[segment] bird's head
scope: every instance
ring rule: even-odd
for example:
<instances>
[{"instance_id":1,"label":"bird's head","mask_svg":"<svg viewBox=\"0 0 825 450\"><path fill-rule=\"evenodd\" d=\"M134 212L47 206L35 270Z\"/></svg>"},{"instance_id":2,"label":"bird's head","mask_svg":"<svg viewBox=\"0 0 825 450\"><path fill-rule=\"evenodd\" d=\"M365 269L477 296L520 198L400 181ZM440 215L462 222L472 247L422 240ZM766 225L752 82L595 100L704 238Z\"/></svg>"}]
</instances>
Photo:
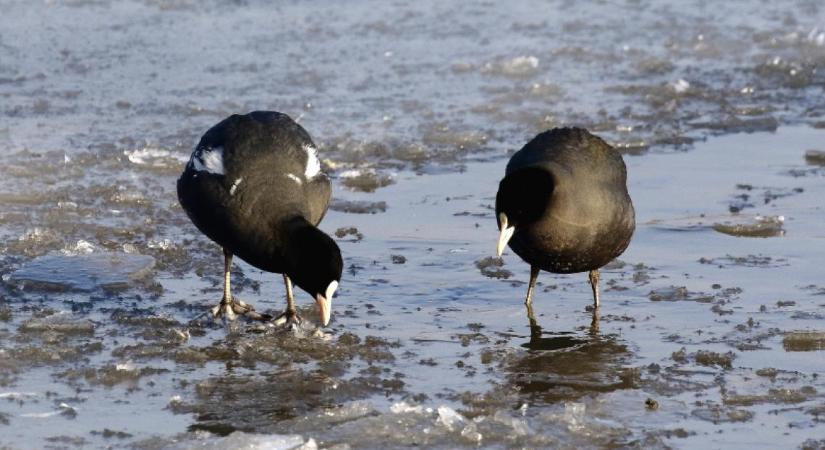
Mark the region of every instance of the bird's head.
<instances>
[{"instance_id":1,"label":"bird's head","mask_svg":"<svg viewBox=\"0 0 825 450\"><path fill-rule=\"evenodd\" d=\"M496 216L500 232L496 248L496 254L500 257L508 243L518 231L520 227L525 227L539 220L548 208L551 202L554 189L554 177L550 171L542 167L528 167L523 169L516 170L508 173L500 183L496 198Z\"/></svg>"},{"instance_id":2,"label":"bird's head","mask_svg":"<svg viewBox=\"0 0 825 450\"><path fill-rule=\"evenodd\" d=\"M333 296L340 283L343 267L343 263L340 249L333 239L301 218L302 223L290 228L288 240L286 260L288 265L286 273L296 285L314 297L317 304L321 324L325 326L329 323L331 316L331 304Z\"/></svg>"}]
</instances>

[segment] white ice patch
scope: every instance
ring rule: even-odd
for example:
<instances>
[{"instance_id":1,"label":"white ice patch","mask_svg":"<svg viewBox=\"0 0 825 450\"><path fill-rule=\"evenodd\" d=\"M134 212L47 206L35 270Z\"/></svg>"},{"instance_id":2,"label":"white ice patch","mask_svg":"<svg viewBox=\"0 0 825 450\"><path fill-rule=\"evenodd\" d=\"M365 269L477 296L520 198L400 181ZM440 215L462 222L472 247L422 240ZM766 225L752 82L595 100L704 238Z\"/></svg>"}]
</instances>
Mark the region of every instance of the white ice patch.
<instances>
[{"instance_id":1,"label":"white ice patch","mask_svg":"<svg viewBox=\"0 0 825 450\"><path fill-rule=\"evenodd\" d=\"M161 240L151 240L147 242L147 247L154 249L167 250L173 247L173 242L168 239L163 239Z\"/></svg>"},{"instance_id":2,"label":"white ice patch","mask_svg":"<svg viewBox=\"0 0 825 450\"><path fill-rule=\"evenodd\" d=\"M60 403L58 406L59 410L55 411L40 413L25 413L20 415L20 417L33 418L46 418L54 416L61 414L76 414L76 409L65 403Z\"/></svg>"},{"instance_id":3,"label":"white ice patch","mask_svg":"<svg viewBox=\"0 0 825 450\"><path fill-rule=\"evenodd\" d=\"M35 413L26 413L20 414L20 417L31 418L48 418L54 416L55 416L61 413L61 411L51 411L53 412Z\"/></svg>"},{"instance_id":4,"label":"white ice patch","mask_svg":"<svg viewBox=\"0 0 825 450\"><path fill-rule=\"evenodd\" d=\"M813 43L818 46L825 46L825 31L821 31L817 28L813 28L809 33L807 37L809 41Z\"/></svg>"},{"instance_id":5,"label":"white ice patch","mask_svg":"<svg viewBox=\"0 0 825 450\"><path fill-rule=\"evenodd\" d=\"M413 406L404 401L401 401L390 406L390 411L395 414L403 414L407 413L422 414L426 411L427 413L432 412L431 408L425 409L422 405L417 405Z\"/></svg>"},{"instance_id":6,"label":"white ice patch","mask_svg":"<svg viewBox=\"0 0 825 450\"><path fill-rule=\"evenodd\" d=\"M196 449L201 450L221 450L229 448L236 449L259 450L317 450L318 446L316 441L312 438L305 440L301 435L254 434L237 431L225 437L214 439L197 440L189 442L183 442L183 448L192 450Z\"/></svg>"},{"instance_id":7,"label":"white ice patch","mask_svg":"<svg viewBox=\"0 0 825 450\"><path fill-rule=\"evenodd\" d=\"M303 147L307 154L307 159L305 171L305 175L307 179L311 179L320 173L321 169L320 162L317 156L317 151L312 145L306 145Z\"/></svg>"},{"instance_id":8,"label":"white ice patch","mask_svg":"<svg viewBox=\"0 0 825 450\"><path fill-rule=\"evenodd\" d=\"M204 171L222 176L225 172L223 162L223 147L216 147L209 149L203 149L198 151L193 155L192 160L193 166L196 171Z\"/></svg>"},{"instance_id":9,"label":"white ice patch","mask_svg":"<svg viewBox=\"0 0 825 450\"><path fill-rule=\"evenodd\" d=\"M669 84L675 92L680 94L686 92L691 86L689 82L683 79L679 79Z\"/></svg>"},{"instance_id":10,"label":"white ice patch","mask_svg":"<svg viewBox=\"0 0 825 450\"><path fill-rule=\"evenodd\" d=\"M237 188L243 180L243 177L239 177L239 178L235 180L231 187L229 191L230 195L234 195L235 192Z\"/></svg>"},{"instance_id":11,"label":"white ice patch","mask_svg":"<svg viewBox=\"0 0 825 450\"><path fill-rule=\"evenodd\" d=\"M172 152L166 149L146 147L138 149L124 151L124 155L133 163L137 165L156 167L171 167L186 161L185 156Z\"/></svg>"},{"instance_id":12,"label":"white ice patch","mask_svg":"<svg viewBox=\"0 0 825 450\"><path fill-rule=\"evenodd\" d=\"M370 168L368 169L352 169L344 171L338 174L338 178L355 178L359 177L363 175L375 175L375 170Z\"/></svg>"},{"instance_id":13,"label":"white ice patch","mask_svg":"<svg viewBox=\"0 0 825 450\"><path fill-rule=\"evenodd\" d=\"M453 409L445 405L437 407L438 417L439 415L438 422L445 426L449 431L452 431L466 422L466 419L460 414Z\"/></svg>"},{"instance_id":14,"label":"white ice patch","mask_svg":"<svg viewBox=\"0 0 825 450\"><path fill-rule=\"evenodd\" d=\"M527 76L536 73L539 65L539 59L531 55L524 55L505 60L501 60L487 63L481 67L481 73L518 77Z\"/></svg>"},{"instance_id":15,"label":"white ice patch","mask_svg":"<svg viewBox=\"0 0 825 450\"><path fill-rule=\"evenodd\" d=\"M547 412L541 415L549 422L566 424L569 431L578 432L588 428L588 423L586 415L586 405L584 403L566 402L564 405L564 412Z\"/></svg>"},{"instance_id":16,"label":"white ice patch","mask_svg":"<svg viewBox=\"0 0 825 450\"><path fill-rule=\"evenodd\" d=\"M287 176L288 177L292 180L299 184L302 184L302 180L297 176L294 174L288 173Z\"/></svg>"},{"instance_id":17,"label":"white ice patch","mask_svg":"<svg viewBox=\"0 0 825 450\"><path fill-rule=\"evenodd\" d=\"M115 365L116 372L117 371L127 371L131 372L136 370L136 366L131 362L127 362L123 363L119 363Z\"/></svg>"},{"instance_id":18,"label":"white ice patch","mask_svg":"<svg viewBox=\"0 0 825 450\"><path fill-rule=\"evenodd\" d=\"M30 397L34 398L39 396L39 394L35 392L4 392L0 394L0 399L10 399L15 400Z\"/></svg>"},{"instance_id":19,"label":"white ice patch","mask_svg":"<svg viewBox=\"0 0 825 450\"><path fill-rule=\"evenodd\" d=\"M76 255L93 253L96 249L95 245L87 241L83 240L79 240L72 246L68 246L61 250L61 253L68 256L72 256Z\"/></svg>"}]
</instances>

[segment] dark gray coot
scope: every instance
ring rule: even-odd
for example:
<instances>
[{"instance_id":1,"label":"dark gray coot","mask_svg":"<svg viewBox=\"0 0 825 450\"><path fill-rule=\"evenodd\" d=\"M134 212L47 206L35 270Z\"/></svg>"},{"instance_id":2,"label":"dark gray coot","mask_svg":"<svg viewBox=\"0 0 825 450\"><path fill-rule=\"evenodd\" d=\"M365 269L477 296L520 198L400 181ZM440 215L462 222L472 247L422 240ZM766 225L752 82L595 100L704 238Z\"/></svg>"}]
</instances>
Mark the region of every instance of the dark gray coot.
<instances>
[{"instance_id":1,"label":"dark gray coot","mask_svg":"<svg viewBox=\"0 0 825 450\"><path fill-rule=\"evenodd\" d=\"M635 213L627 188L626 166L620 154L603 140L583 129L575 128L557 128L538 135L512 156L498 190L495 209L500 233L496 252L500 257L506 245L532 267L526 299L531 325L535 325L531 304L536 281L540 270L556 273L572 273L588 271L594 299L594 318L600 305L599 284L599 269L620 255L628 246L635 229Z\"/></svg>"},{"instance_id":2,"label":"dark gray coot","mask_svg":"<svg viewBox=\"0 0 825 450\"><path fill-rule=\"evenodd\" d=\"M200 140L177 183L179 201L189 217L199 230L224 249L224 293L220 303L211 310L213 316L233 320L236 314L245 314L262 320L268 317L255 312L251 306L232 296L230 288L230 269L233 255L264 271L283 274L287 295L288 309L275 320L293 325L301 322L294 305L292 282L312 296L317 303L321 325L328 325L331 313L331 300L341 278L343 264L339 248L333 239L316 227L326 213L331 193L330 179L321 170L314 143L304 129L285 114L269 111L257 111L244 115L232 115L208 130Z\"/></svg>"}]
</instances>

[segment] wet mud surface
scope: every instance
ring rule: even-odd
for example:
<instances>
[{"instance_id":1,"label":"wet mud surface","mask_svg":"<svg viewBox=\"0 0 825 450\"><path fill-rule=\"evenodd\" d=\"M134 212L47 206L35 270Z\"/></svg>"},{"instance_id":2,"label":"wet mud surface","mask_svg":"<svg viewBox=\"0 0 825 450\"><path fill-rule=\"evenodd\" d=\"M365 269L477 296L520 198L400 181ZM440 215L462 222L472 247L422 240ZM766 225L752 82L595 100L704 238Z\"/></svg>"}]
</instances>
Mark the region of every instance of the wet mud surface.
<instances>
[{"instance_id":1,"label":"wet mud surface","mask_svg":"<svg viewBox=\"0 0 825 450\"><path fill-rule=\"evenodd\" d=\"M226 326L201 316L221 295L219 250L198 236L169 199L157 199L171 210L157 219L170 231L121 241L122 251L152 255L156 264L150 275L120 289L77 290L73 285L20 283L17 273L43 260L88 260L88 255L109 255L105 241L72 242L72 211L38 234L62 237L41 240L22 233L32 255L7 253L0 318L3 443L14 448L132 446L136 448L219 448L224 445L339 448L472 447L624 447L653 448L750 445L757 441L794 448L822 434L823 311L821 206L825 185L820 177L794 178L786 170L805 166L804 148L825 136L814 128L800 127L762 133L714 138L688 152L626 157L640 226L628 251L603 271L604 303L594 327L586 275L540 275L535 306L542 334L531 335L523 305L529 268L508 250L502 259L490 257L497 237L491 204L505 158L468 162L461 173L422 175L399 173L397 183L370 193L336 184L336 197L348 203L388 199L387 211L367 214L332 211L322 226L340 242L347 264L330 327L319 333L311 322L315 312L309 298L298 297L306 324L294 332L242 320ZM232 273L237 294L261 310L277 313L285 305L279 277L239 264ZM727 201L738 185L756 180L778 188L802 188L803 192L759 206L743 218L728 211ZM762 218L783 216L783 233L760 237L717 230L716 223L762 224ZM704 180L701 193L684 189L697 175ZM99 199L73 194L78 205Z\"/></svg>"},{"instance_id":2,"label":"wet mud surface","mask_svg":"<svg viewBox=\"0 0 825 450\"><path fill-rule=\"evenodd\" d=\"M573 8L543 18L531 1L508 10L483 3L459 6L354 4L333 22L325 19L334 6L278 6L276 15L257 2L50 2L43 13L23 2L9 2L0 21L0 143L4 144L0 183L0 446L11 448L461 448L825 448L825 277L825 176L822 159L825 125L821 96L825 43L823 7L807 0L752 8L735 1L711 8L702 2L630 2ZM178 205L173 184L200 133L228 113L260 108L277 108L301 120L319 144L324 166L335 177L334 201L322 226L343 248L345 270L328 329L315 329L313 303L303 292L296 295L305 324L294 332L243 320L218 324L202 316L222 296L221 251L196 231ZM501 259L492 257L497 233L492 204L508 156L538 131L559 124L586 125L624 151L639 227L627 252L602 271L603 305L594 323L587 275L540 274L534 305L541 332L531 334L523 304L529 268L508 250ZM276 314L286 305L281 278L238 262L233 269L233 291L260 310ZM442 51L433 51L428 39L439 39Z\"/></svg>"}]
</instances>

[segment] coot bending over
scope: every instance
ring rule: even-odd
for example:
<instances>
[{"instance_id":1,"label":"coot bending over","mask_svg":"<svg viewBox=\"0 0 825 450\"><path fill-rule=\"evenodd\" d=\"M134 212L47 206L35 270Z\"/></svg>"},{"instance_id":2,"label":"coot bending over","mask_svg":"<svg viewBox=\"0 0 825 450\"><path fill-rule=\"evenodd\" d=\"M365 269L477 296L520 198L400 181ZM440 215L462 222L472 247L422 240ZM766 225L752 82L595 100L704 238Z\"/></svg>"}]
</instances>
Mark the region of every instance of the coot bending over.
<instances>
[{"instance_id":1,"label":"coot bending over","mask_svg":"<svg viewBox=\"0 0 825 450\"><path fill-rule=\"evenodd\" d=\"M263 318L249 305L232 297L230 289L230 268L233 254L261 270L283 274L287 293L287 309L279 318L291 325L301 322L294 305L291 281L314 297L317 303L321 325L327 325L330 319L332 297L341 278L343 264L339 248L331 238L316 227L326 213L331 193L330 180L321 170L314 145L308 133L287 115L269 111L257 111L244 115L232 115L208 130L202 137L177 183L178 196L181 205L198 229L224 249L224 293L220 303L211 310L214 317L224 316L231 321L238 314L249 314L257 318Z\"/></svg>"},{"instance_id":2,"label":"coot bending over","mask_svg":"<svg viewBox=\"0 0 825 450\"><path fill-rule=\"evenodd\" d=\"M512 156L506 168L505 176L500 183L496 199L496 213L500 234L496 252L500 256L508 242L511 249L532 267L526 299L531 325L535 325L531 304L536 280L540 270L556 273L572 273L588 271L594 298L595 314L600 302L598 269L620 255L627 247L635 228L634 209L626 187L626 167L620 154L603 140L583 129L575 128L557 128L538 135Z\"/></svg>"}]
</instances>

